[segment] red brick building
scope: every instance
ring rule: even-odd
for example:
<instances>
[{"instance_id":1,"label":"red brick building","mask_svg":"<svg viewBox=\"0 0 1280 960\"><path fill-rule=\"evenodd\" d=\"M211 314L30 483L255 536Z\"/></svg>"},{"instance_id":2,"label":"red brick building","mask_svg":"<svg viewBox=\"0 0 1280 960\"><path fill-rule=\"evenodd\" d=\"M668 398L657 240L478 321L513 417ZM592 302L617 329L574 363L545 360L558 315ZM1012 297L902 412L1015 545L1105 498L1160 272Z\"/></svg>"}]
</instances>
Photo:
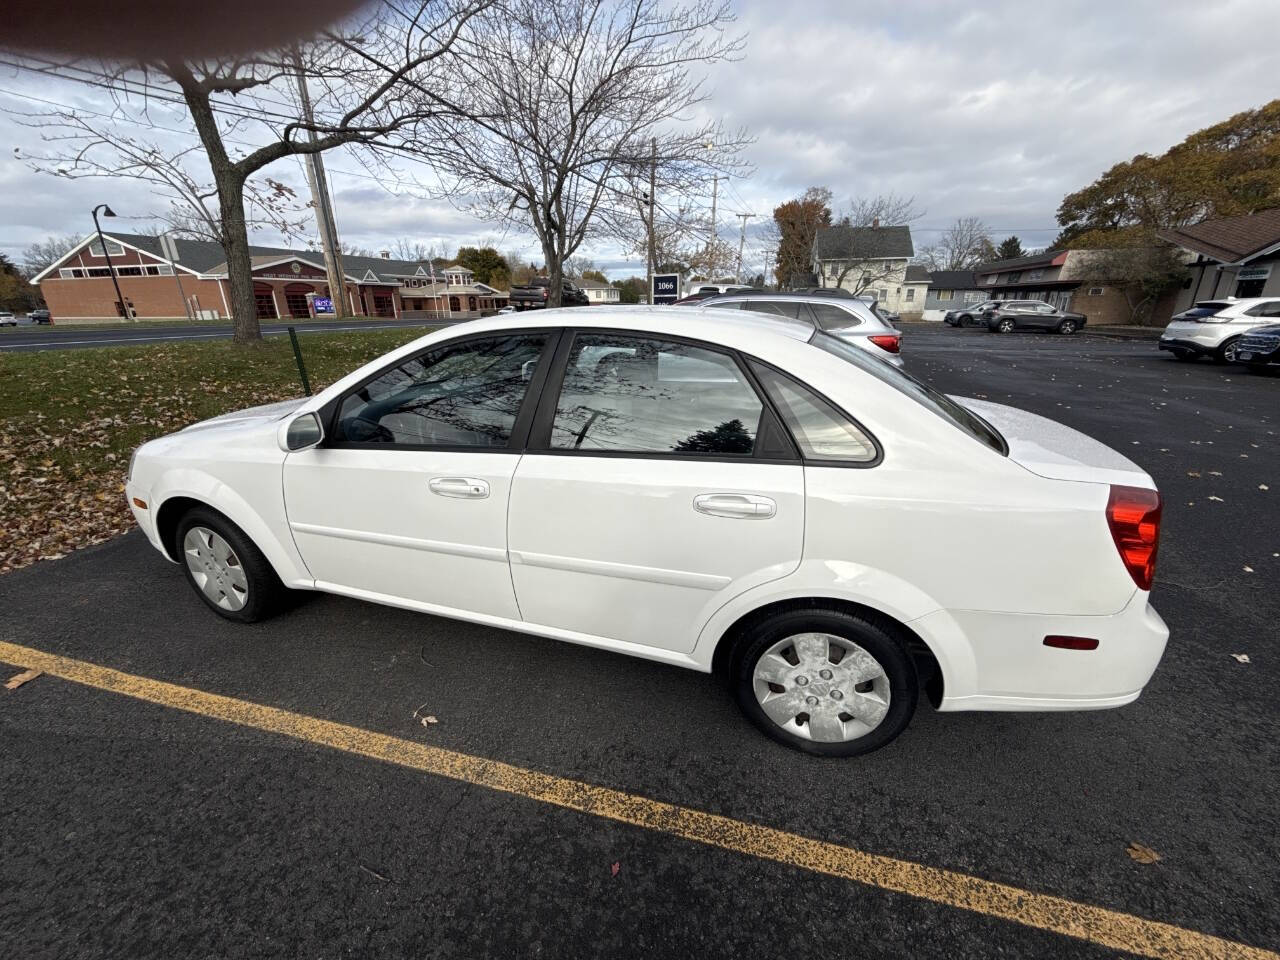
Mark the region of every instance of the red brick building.
<instances>
[{"instance_id":1,"label":"red brick building","mask_svg":"<svg viewBox=\"0 0 1280 960\"><path fill-rule=\"evenodd\" d=\"M35 277L56 324L91 323L129 318L143 320L230 319L229 294L225 256L219 243L176 239L177 260L168 260L157 237L115 233L103 235L124 303L117 298L107 261L96 235L88 237L67 254ZM507 293L477 282L466 268L448 267L433 274L430 264L379 257L343 256L344 290L340 294L349 313L359 316L415 319L472 318L494 313L508 302ZM307 319L317 315L315 301L331 298L321 253L255 246L250 248L257 311L259 319Z\"/></svg>"}]
</instances>

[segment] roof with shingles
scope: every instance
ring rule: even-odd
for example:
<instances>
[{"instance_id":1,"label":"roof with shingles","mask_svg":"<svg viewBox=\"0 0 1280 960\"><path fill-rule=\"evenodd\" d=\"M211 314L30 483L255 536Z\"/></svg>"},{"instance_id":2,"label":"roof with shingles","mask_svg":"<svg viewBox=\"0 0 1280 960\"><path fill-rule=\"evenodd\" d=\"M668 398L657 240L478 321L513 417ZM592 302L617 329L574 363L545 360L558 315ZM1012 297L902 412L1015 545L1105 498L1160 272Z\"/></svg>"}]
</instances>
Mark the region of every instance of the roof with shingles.
<instances>
[{"instance_id":1,"label":"roof with shingles","mask_svg":"<svg viewBox=\"0 0 1280 960\"><path fill-rule=\"evenodd\" d=\"M911 264L907 266L905 273L905 282L910 283L931 282L931 275L926 266Z\"/></svg>"},{"instance_id":2,"label":"roof with shingles","mask_svg":"<svg viewBox=\"0 0 1280 960\"><path fill-rule=\"evenodd\" d=\"M1013 270L1022 268L1049 264L1059 256L1067 252L1065 249L1051 249L1036 254L1032 254L1017 258L980 264L975 269L976 273L983 274Z\"/></svg>"},{"instance_id":3,"label":"roof with shingles","mask_svg":"<svg viewBox=\"0 0 1280 960\"><path fill-rule=\"evenodd\" d=\"M1194 225L1160 231L1157 236L1178 246L1223 262L1240 261L1280 244L1280 207L1241 216L1204 221Z\"/></svg>"},{"instance_id":4,"label":"roof with shingles","mask_svg":"<svg viewBox=\"0 0 1280 960\"><path fill-rule=\"evenodd\" d=\"M883 259L910 258L915 256L909 225L857 227L840 225L818 227L814 242L815 255L820 260L847 259Z\"/></svg>"},{"instance_id":5,"label":"roof with shingles","mask_svg":"<svg viewBox=\"0 0 1280 960\"><path fill-rule=\"evenodd\" d=\"M931 272L931 286L939 289L954 290L974 289L978 286L976 274L973 270L940 270Z\"/></svg>"}]
</instances>

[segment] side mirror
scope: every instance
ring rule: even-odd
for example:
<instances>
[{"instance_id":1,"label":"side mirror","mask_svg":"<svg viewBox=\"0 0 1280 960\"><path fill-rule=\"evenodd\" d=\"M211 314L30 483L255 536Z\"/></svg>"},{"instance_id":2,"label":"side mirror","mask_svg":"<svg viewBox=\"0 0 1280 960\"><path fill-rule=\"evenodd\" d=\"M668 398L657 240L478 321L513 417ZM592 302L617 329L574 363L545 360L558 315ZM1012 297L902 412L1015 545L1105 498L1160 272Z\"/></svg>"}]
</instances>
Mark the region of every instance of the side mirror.
<instances>
[{"instance_id":1,"label":"side mirror","mask_svg":"<svg viewBox=\"0 0 1280 960\"><path fill-rule=\"evenodd\" d=\"M281 449L287 452L297 452L313 448L321 443L324 438L323 426L317 413L310 412L296 416L283 428L279 438Z\"/></svg>"}]
</instances>

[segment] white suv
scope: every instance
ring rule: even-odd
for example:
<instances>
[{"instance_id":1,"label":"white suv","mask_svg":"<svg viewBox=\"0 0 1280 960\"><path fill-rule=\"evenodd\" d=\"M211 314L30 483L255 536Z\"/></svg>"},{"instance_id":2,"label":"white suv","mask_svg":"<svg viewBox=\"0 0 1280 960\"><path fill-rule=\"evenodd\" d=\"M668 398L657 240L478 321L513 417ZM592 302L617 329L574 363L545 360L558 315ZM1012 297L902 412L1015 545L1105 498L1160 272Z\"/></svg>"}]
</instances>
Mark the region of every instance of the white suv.
<instances>
[{"instance_id":1,"label":"white suv","mask_svg":"<svg viewBox=\"0 0 1280 960\"><path fill-rule=\"evenodd\" d=\"M1210 356L1217 362L1235 362L1239 340L1242 335L1258 326L1275 323L1280 316L1280 296L1251 298L1228 298L1197 302L1195 306L1175 316L1159 338L1159 349L1171 351L1177 360L1192 361L1202 356Z\"/></svg>"}]
</instances>

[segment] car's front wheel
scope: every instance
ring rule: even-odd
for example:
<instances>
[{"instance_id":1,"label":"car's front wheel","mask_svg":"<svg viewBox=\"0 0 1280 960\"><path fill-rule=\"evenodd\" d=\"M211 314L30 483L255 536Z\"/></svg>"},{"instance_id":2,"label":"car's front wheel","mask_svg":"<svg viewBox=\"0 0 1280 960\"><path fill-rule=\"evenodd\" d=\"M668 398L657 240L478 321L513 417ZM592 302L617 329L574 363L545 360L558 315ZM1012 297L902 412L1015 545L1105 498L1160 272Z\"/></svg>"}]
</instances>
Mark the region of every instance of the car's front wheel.
<instances>
[{"instance_id":1,"label":"car's front wheel","mask_svg":"<svg viewBox=\"0 0 1280 960\"><path fill-rule=\"evenodd\" d=\"M207 605L218 614L233 621L248 623L264 619L278 610L287 591L264 555L238 527L220 513L199 506L189 511L179 523L175 539L176 551L188 581Z\"/></svg>"},{"instance_id":2,"label":"car's front wheel","mask_svg":"<svg viewBox=\"0 0 1280 960\"><path fill-rule=\"evenodd\" d=\"M896 738L907 727L917 704L919 683L914 664L900 641L879 625L849 613L818 609L800 609L771 615L740 636L732 674L734 694L743 712L768 736L792 748L823 756L853 756L876 750Z\"/></svg>"}]
</instances>

